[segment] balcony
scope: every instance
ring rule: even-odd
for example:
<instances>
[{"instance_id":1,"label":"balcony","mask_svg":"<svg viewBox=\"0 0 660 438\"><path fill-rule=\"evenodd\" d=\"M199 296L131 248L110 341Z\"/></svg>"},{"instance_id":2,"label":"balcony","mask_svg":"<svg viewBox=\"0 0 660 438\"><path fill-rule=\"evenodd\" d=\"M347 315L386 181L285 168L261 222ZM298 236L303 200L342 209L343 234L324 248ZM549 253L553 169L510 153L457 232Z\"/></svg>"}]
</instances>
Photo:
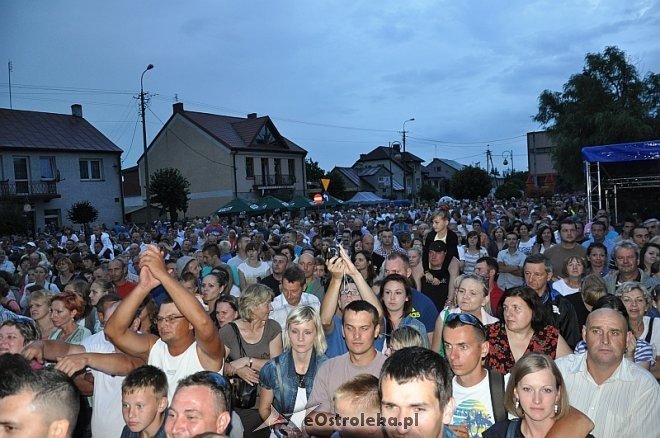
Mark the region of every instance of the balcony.
<instances>
[{"instance_id":1,"label":"balcony","mask_svg":"<svg viewBox=\"0 0 660 438\"><path fill-rule=\"evenodd\" d=\"M261 189L270 188L290 188L295 184L296 180L295 175L270 175L254 175L254 186Z\"/></svg>"},{"instance_id":2,"label":"balcony","mask_svg":"<svg viewBox=\"0 0 660 438\"><path fill-rule=\"evenodd\" d=\"M39 201L48 200L62 197L57 191L57 181L17 181L11 182L6 180L0 182L0 200L18 200Z\"/></svg>"}]
</instances>

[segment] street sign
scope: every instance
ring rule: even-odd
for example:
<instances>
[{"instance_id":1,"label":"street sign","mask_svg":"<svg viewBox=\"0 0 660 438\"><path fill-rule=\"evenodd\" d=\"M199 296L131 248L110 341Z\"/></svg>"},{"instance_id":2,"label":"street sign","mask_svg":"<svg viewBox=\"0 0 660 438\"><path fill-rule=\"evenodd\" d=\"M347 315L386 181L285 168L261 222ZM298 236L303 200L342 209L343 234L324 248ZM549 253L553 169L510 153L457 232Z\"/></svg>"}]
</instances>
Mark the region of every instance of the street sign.
<instances>
[{"instance_id":1,"label":"street sign","mask_svg":"<svg viewBox=\"0 0 660 438\"><path fill-rule=\"evenodd\" d=\"M323 197L320 193L316 193L318 194L315 194L313 199L315 205L321 205L323 202Z\"/></svg>"},{"instance_id":2,"label":"street sign","mask_svg":"<svg viewBox=\"0 0 660 438\"><path fill-rule=\"evenodd\" d=\"M321 180L324 191L327 191L330 183L330 179L328 178L322 178Z\"/></svg>"}]
</instances>

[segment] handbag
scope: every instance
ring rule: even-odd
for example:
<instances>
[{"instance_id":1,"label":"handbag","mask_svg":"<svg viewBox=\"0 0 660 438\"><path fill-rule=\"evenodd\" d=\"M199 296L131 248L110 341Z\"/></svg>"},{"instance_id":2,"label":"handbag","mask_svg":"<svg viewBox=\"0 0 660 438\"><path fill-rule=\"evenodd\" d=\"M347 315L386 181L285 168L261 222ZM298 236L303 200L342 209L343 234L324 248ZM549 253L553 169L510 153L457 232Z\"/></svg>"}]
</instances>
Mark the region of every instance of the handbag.
<instances>
[{"instance_id":1,"label":"handbag","mask_svg":"<svg viewBox=\"0 0 660 438\"><path fill-rule=\"evenodd\" d=\"M247 409L252 408L256 405L256 401L258 392L258 385L252 385L237 376L231 378L231 385L232 407ZM240 358L248 356L247 355L244 349L239 331L235 323L230 323L235 334L239 345Z\"/></svg>"}]
</instances>

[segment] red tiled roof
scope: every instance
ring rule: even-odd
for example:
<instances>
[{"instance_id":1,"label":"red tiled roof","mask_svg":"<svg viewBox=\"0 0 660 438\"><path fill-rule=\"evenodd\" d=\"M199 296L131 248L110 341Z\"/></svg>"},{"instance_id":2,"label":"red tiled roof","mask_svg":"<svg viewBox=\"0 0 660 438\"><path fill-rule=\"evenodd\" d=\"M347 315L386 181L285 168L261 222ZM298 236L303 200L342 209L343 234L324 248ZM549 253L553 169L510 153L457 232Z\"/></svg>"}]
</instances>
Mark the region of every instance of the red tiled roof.
<instances>
[{"instance_id":1,"label":"red tiled roof","mask_svg":"<svg viewBox=\"0 0 660 438\"><path fill-rule=\"evenodd\" d=\"M0 147L21 150L31 149L38 150L108 152L121 153L122 149L117 146L92 125L83 118L71 115L19 110L0 109Z\"/></svg>"}]
</instances>

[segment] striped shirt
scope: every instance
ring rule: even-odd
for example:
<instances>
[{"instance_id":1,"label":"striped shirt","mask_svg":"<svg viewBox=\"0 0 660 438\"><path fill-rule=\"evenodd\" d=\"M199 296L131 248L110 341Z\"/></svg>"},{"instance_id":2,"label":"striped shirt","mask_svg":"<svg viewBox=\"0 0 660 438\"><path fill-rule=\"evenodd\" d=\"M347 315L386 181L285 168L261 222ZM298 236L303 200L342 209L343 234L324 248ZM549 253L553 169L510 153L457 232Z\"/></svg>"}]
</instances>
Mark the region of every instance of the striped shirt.
<instances>
[{"instance_id":1,"label":"striped shirt","mask_svg":"<svg viewBox=\"0 0 660 438\"><path fill-rule=\"evenodd\" d=\"M569 355L556 359L556 363L562 373L568 392L570 404L584 413L594 422L595 427L592 433L596 438L647 437L650 431L660 431L660 386L649 372L629 361L624 359L614 373L606 381L598 386L587 370L587 353Z\"/></svg>"}]
</instances>

